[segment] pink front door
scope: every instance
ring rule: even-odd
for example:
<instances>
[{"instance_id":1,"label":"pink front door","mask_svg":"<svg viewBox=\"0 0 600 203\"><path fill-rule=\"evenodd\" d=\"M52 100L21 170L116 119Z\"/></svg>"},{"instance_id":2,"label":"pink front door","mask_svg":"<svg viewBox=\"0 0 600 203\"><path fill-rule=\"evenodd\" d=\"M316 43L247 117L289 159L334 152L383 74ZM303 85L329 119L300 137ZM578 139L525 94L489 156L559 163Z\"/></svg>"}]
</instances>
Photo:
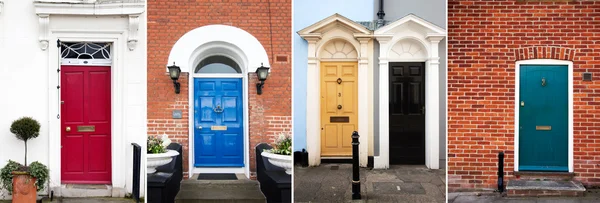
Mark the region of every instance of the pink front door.
<instances>
[{"instance_id":1,"label":"pink front door","mask_svg":"<svg viewBox=\"0 0 600 203\"><path fill-rule=\"evenodd\" d=\"M61 73L61 167L61 183L94 184L111 184L111 73L110 66L61 66Z\"/></svg>"}]
</instances>

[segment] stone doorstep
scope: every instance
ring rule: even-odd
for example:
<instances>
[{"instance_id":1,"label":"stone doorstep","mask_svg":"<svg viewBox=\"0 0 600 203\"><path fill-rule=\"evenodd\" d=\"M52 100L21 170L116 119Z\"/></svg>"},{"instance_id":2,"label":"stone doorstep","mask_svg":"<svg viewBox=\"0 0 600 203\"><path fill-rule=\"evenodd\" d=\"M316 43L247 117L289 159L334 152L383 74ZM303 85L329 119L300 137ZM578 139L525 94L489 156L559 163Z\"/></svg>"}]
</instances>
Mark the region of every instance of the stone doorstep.
<instances>
[{"instance_id":1,"label":"stone doorstep","mask_svg":"<svg viewBox=\"0 0 600 203\"><path fill-rule=\"evenodd\" d=\"M217 202L221 201L236 202L265 202L265 198L260 190L258 181L247 179L244 174L236 174L239 180L197 180L197 175L192 176L192 178L183 180L181 184L181 188L176 197L176 202L180 203L195 202Z\"/></svg>"},{"instance_id":2,"label":"stone doorstep","mask_svg":"<svg viewBox=\"0 0 600 203\"><path fill-rule=\"evenodd\" d=\"M580 182L576 181L550 180L510 180L506 187L507 195L512 197L527 196L582 196L586 190Z\"/></svg>"},{"instance_id":3,"label":"stone doorstep","mask_svg":"<svg viewBox=\"0 0 600 203\"><path fill-rule=\"evenodd\" d=\"M51 189L56 197L124 197L126 193L124 188L114 188L110 185L78 184L64 184L59 187L55 187L51 188Z\"/></svg>"},{"instance_id":4,"label":"stone doorstep","mask_svg":"<svg viewBox=\"0 0 600 203\"><path fill-rule=\"evenodd\" d=\"M522 171L516 171L515 170L514 175L517 179L536 180L561 180L565 181L572 180L575 175L575 173L567 172L544 172Z\"/></svg>"}]
</instances>

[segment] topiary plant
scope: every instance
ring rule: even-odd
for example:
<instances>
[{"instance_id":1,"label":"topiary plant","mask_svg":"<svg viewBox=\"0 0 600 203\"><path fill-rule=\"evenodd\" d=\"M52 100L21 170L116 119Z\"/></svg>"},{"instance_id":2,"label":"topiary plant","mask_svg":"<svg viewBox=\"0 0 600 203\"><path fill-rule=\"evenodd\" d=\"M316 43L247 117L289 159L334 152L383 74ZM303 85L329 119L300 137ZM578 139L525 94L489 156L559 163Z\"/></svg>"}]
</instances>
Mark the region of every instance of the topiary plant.
<instances>
[{"instance_id":1,"label":"topiary plant","mask_svg":"<svg viewBox=\"0 0 600 203\"><path fill-rule=\"evenodd\" d=\"M27 141L33 138L35 138L39 136L40 126L39 122L34 119L30 117L22 117L12 123L10 130L17 138L24 141L25 145L25 161L24 165L27 166Z\"/></svg>"}]
</instances>

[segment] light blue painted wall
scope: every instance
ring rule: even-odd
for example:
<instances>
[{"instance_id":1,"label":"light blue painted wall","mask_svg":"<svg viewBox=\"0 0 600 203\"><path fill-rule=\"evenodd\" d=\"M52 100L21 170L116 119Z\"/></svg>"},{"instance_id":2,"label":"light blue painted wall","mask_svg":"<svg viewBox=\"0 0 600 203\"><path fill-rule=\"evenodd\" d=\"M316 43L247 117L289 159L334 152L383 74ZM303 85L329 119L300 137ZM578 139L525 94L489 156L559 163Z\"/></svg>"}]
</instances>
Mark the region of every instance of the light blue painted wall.
<instances>
[{"instance_id":1,"label":"light blue painted wall","mask_svg":"<svg viewBox=\"0 0 600 203\"><path fill-rule=\"evenodd\" d=\"M356 21L369 21L373 20L374 1L370 0L295 0L293 3L293 55L293 87L294 91L293 96L294 101L293 106L294 115L293 122L293 129L294 139L293 146L295 152L306 148L306 99L307 91L306 87L307 83L307 42L297 35L296 32L317 22L327 17L337 13Z\"/></svg>"}]
</instances>

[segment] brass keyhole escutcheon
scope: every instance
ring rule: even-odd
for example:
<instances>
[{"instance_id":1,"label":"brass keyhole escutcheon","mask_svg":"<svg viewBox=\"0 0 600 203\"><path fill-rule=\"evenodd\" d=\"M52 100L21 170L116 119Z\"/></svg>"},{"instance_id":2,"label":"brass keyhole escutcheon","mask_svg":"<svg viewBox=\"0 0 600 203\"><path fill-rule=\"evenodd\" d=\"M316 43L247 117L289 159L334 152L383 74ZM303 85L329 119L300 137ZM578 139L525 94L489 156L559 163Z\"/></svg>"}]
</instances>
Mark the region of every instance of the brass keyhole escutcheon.
<instances>
[{"instance_id":1,"label":"brass keyhole escutcheon","mask_svg":"<svg viewBox=\"0 0 600 203\"><path fill-rule=\"evenodd\" d=\"M340 78L338 78L337 81L338 84L341 84L342 83L342 79Z\"/></svg>"},{"instance_id":2,"label":"brass keyhole escutcheon","mask_svg":"<svg viewBox=\"0 0 600 203\"><path fill-rule=\"evenodd\" d=\"M338 93L338 97L341 97L341 93Z\"/></svg>"},{"instance_id":3,"label":"brass keyhole escutcheon","mask_svg":"<svg viewBox=\"0 0 600 203\"><path fill-rule=\"evenodd\" d=\"M543 76L541 83L542 86L546 86L546 80Z\"/></svg>"},{"instance_id":4,"label":"brass keyhole escutcheon","mask_svg":"<svg viewBox=\"0 0 600 203\"><path fill-rule=\"evenodd\" d=\"M524 101L521 101L520 105L521 105L523 108L525 104Z\"/></svg>"},{"instance_id":5,"label":"brass keyhole escutcheon","mask_svg":"<svg viewBox=\"0 0 600 203\"><path fill-rule=\"evenodd\" d=\"M337 109L342 109L342 105L339 105L338 104Z\"/></svg>"},{"instance_id":6,"label":"brass keyhole escutcheon","mask_svg":"<svg viewBox=\"0 0 600 203\"><path fill-rule=\"evenodd\" d=\"M66 131L69 132L71 131L71 128L70 127L66 127Z\"/></svg>"}]
</instances>

